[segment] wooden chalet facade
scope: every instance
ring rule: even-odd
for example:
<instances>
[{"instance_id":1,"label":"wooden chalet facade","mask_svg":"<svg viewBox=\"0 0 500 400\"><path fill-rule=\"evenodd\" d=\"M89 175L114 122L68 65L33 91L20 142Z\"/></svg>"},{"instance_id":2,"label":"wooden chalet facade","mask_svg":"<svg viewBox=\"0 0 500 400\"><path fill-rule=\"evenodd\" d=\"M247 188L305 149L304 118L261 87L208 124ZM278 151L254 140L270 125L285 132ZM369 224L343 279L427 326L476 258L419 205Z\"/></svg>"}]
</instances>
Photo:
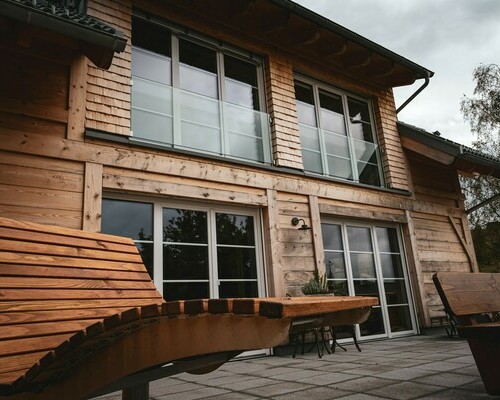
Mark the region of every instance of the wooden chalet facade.
<instances>
[{"instance_id":1,"label":"wooden chalet facade","mask_svg":"<svg viewBox=\"0 0 500 400\"><path fill-rule=\"evenodd\" d=\"M474 271L478 270L457 172L499 174L498 162L453 152L457 145L398 122L392 88L432 77L430 71L287 0L164 0L87 0L85 13L118 30L99 32L112 41L89 43L90 34L74 34L80 26L69 17L68 30L19 18L21 12L41 13L49 22L66 18L47 11L30 9L32 2L1 0L0 8L2 60L0 78L0 216L134 237L156 285L165 298L271 296L300 295L300 289L316 269L326 273L336 293L380 296L381 305L358 333L362 337L389 337L418 332L418 326L430 326L432 318L444 313L430 276L437 271Z\"/></svg>"}]
</instances>

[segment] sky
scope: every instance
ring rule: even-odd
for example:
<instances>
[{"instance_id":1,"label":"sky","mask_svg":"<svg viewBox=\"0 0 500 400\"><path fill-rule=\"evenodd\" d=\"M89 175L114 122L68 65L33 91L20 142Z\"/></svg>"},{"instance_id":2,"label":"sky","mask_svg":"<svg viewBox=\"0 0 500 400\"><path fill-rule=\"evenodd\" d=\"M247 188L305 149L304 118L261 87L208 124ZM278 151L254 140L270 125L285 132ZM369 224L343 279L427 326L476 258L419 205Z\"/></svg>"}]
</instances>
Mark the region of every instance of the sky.
<instances>
[{"instance_id":1,"label":"sky","mask_svg":"<svg viewBox=\"0 0 500 400\"><path fill-rule=\"evenodd\" d=\"M434 72L429 85L404 109L398 115L399 120L419 127L431 132L438 130L443 137L465 145L470 146L474 138L460 111L460 103L463 96L472 97L475 85L472 76L474 68L481 64L500 64L500 0L293 0L298 3ZM394 89L396 106L400 105L425 81L417 80L413 86Z\"/></svg>"}]
</instances>

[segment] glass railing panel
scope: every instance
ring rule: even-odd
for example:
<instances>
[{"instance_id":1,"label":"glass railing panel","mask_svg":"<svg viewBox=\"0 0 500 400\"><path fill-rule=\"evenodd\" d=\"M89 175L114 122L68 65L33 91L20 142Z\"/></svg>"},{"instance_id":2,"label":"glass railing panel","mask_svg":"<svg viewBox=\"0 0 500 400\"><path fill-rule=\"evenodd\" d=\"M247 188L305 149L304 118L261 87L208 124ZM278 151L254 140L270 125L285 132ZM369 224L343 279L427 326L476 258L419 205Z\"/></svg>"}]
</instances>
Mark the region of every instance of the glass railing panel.
<instances>
[{"instance_id":1,"label":"glass railing panel","mask_svg":"<svg viewBox=\"0 0 500 400\"><path fill-rule=\"evenodd\" d=\"M369 142L356 139L353 138L352 140L357 161L368 162L373 164L377 164L377 155L378 147L376 144Z\"/></svg>"},{"instance_id":2,"label":"glass railing panel","mask_svg":"<svg viewBox=\"0 0 500 400\"><path fill-rule=\"evenodd\" d=\"M131 121L131 129L135 137L171 144L173 140L172 113L172 88L166 85L148 80L138 77L133 77L132 94Z\"/></svg>"},{"instance_id":3,"label":"glass railing panel","mask_svg":"<svg viewBox=\"0 0 500 400\"><path fill-rule=\"evenodd\" d=\"M180 116L181 124L180 141L176 145L213 153L222 154L222 149L220 131L220 106L219 101L210 98L185 91L178 91L178 96L180 103Z\"/></svg>"}]
</instances>

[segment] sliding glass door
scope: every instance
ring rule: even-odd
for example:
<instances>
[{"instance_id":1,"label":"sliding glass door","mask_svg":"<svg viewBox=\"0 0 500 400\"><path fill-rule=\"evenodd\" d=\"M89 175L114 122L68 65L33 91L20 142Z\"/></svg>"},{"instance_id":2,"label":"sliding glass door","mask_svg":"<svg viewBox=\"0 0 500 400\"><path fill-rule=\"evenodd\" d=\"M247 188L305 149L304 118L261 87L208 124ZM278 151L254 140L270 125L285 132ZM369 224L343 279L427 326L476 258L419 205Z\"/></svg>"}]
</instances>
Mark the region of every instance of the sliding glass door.
<instances>
[{"instance_id":1,"label":"sliding glass door","mask_svg":"<svg viewBox=\"0 0 500 400\"><path fill-rule=\"evenodd\" d=\"M390 337L403 333L416 332L416 325L410 293L410 288L402 250L402 246L399 228L395 226L389 226L355 223L341 223L325 221L322 225L322 231L326 271L330 287L338 295L347 295L370 296L378 297L380 305L373 308L368 320L357 328L359 337Z\"/></svg>"}]
</instances>

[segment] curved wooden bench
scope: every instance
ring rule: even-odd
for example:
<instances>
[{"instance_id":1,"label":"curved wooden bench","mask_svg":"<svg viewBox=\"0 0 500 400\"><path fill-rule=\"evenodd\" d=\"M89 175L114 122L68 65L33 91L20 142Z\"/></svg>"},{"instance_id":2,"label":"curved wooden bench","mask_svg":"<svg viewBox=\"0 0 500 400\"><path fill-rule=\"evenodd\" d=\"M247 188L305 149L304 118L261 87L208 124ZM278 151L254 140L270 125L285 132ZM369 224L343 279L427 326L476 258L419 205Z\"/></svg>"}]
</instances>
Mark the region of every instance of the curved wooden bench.
<instances>
[{"instance_id":1,"label":"curved wooden bench","mask_svg":"<svg viewBox=\"0 0 500 400\"><path fill-rule=\"evenodd\" d=\"M487 392L493 395L500 395L500 273L463 273L441 272L433 275L433 279L446 311L457 321L457 328L459 336L467 338L469 345Z\"/></svg>"},{"instance_id":2,"label":"curved wooden bench","mask_svg":"<svg viewBox=\"0 0 500 400\"><path fill-rule=\"evenodd\" d=\"M86 398L123 377L173 361L182 372L185 359L213 354L225 354L214 363L201 366L198 372L207 372L242 351L276 346L286 341L290 329L312 323L330 325L335 318L355 323L364 321L368 316L371 306L377 304L377 298L351 297L327 297L313 298L200 300L165 302L152 283L133 241L125 238L10 220L0 217L0 396L11 399L27 399Z\"/></svg>"}]
</instances>

